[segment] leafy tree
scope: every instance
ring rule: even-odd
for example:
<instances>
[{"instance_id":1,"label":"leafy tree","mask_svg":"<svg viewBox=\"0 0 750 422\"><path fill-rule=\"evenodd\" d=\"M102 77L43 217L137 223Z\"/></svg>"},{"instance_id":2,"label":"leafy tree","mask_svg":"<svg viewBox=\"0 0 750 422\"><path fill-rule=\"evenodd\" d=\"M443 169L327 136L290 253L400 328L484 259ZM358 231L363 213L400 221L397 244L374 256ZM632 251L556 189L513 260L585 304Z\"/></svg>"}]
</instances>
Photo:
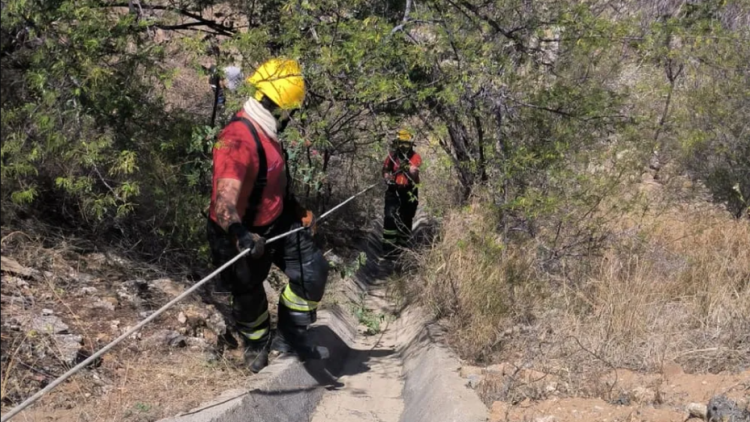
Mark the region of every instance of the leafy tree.
<instances>
[{"instance_id":1,"label":"leafy tree","mask_svg":"<svg viewBox=\"0 0 750 422\"><path fill-rule=\"evenodd\" d=\"M366 178L376 179L379 163L395 128L406 123L419 131L420 140L434 140L449 159L464 201L479 189L490 191L505 233L520 232L536 237L542 227L569 227L579 238L596 239L596 224L586 223L587 230L572 229L571 216L600 204L628 171L638 171L653 152L702 181L739 216L749 196L746 122L748 113L748 10L741 2L638 2L619 7L608 2L444 1L341 0L252 2L243 0L141 1L3 0L2 5L2 198L5 222L24 216L49 217L93 233L141 243L143 252L163 249L165 241L202 243L202 222L210 180L210 151L217 129L250 93L247 86L231 97L215 128L210 126L213 98L201 72L190 105L178 105L172 83L183 74L203 71L210 65L240 64L248 74L260 61L275 55L295 56L303 63L310 90L304 112L285 136L298 193L324 207L336 193L350 191ZM603 165L612 170L604 176L590 169ZM624 77L637 64L641 64L631 81Z\"/></svg>"}]
</instances>

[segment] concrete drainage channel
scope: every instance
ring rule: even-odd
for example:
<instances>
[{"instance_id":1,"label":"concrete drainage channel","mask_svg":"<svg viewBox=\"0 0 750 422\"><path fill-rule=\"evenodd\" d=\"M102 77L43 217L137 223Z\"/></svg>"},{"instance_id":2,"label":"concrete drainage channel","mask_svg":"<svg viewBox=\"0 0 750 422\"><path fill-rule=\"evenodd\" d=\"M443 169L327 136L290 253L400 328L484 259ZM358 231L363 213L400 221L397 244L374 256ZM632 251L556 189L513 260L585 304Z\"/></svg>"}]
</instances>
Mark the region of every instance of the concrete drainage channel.
<instances>
[{"instance_id":1,"label":"concrete drainage channel","mask_svg":"<svg viewBox=\"0 0 750 422\"><path fill-rule=\"evenodd\" d=\"M339 307L320 313L319 320L313 329L317 340L331 350L332 359L302 364L294 358L279 358L259 374L249 379L247 387L226 392L209 403L180 416L164 419L160 422L295 422L336 421L429 422L486 422L487 409L472 390L466 387L456 371L460 365L446 348L432 340L437 335L417 309L407 310L379 336L356 336L356 321Z\"/></svg>"},{"instance_id":2,"label":"concrete drainage channel","mask_svg":"<svg viewBox=\"0 0 750 422\"><path fill-rule=\"evenodd\" d=\"M460 365L449 350L438 342L439 331L416 307L401 312L398 319L387 324L381 333L373 336L358 335L355 318L341 306L334 306L319 313L319 320L311 330L317 342L329 348L332 357L325 361L311 361L303 364L293 357L278 358L259 374L248 379L248 385L227 392L194 410L159 422L360 422L482 422L487 420L488 410L473 391L467 387L456 371ZM384 287L365 287L373 278L357 276L358 281L346 280L344 288L352 303L366 291L366 307L377 312L389 309Z\"/></svg>"}]
</instances>

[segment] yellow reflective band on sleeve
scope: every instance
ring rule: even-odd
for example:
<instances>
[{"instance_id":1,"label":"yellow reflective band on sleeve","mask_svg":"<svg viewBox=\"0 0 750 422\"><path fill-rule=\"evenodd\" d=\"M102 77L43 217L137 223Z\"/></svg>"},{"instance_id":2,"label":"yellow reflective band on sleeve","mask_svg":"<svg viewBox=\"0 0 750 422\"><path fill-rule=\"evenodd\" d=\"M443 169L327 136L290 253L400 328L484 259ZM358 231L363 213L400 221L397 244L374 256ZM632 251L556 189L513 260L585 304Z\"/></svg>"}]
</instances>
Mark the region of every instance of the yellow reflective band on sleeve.
<instances>
[{"instance_id":1,"label":"yellow reflective band on sleeve","mask_svg":"<svg viewBox=\"0 0 750 422\"><path fill-rule=\"evenodd\" d=\"M398 235L398 231L396 230L385 230L384 228L383 233L383 235Z\"/></svg>"},{"instance_id":2,"label":"yellow reflective band on sleeve","mask_svg":"<svg viewBox=\"0 0 750 422\"><path fill-rule=\"evenodd\" d=\"M241 330L241 333L246 337L251 340L258 340L262 338L269 332L269 329L270 328L266 327L261 329L253 331L247 331Z\"/></svg>"},{"instance_id":3,"label":"yellow reflective band on sleeve","mask_svg":"<svg viewBox=\"0 0 750 422\"><path fill-rule=\"evenodd\" d=\"M310 301L300 297L294 293L291 289L288 283L281 296L282 301L284 305L288 308L292 310L304 312L312 311L316 309L318 305L318 302Z\"/></svg>"},{"instance_id":4,"label":"yellow reflective band on sleeve","mask_svg":"<svg viewBox=\"0 0 750 422\"><path fill-rule=\"evenodd\" d=\"M249 323L243 322L238 321L237 323L243 326L250 328L254 328L264 323L268 320L269 316L268 310L267 310L262 314L254 321Z\"/></svg>"}]
</instances>

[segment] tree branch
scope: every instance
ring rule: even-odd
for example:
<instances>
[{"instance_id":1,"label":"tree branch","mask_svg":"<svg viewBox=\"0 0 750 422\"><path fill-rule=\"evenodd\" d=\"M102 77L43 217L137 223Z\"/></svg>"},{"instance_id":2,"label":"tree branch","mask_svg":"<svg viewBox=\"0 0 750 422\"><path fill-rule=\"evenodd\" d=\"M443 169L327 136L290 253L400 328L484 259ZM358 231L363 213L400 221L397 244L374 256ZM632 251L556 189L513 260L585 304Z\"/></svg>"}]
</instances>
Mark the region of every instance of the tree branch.
<instances>
[{"instance_id":1,"label":"tree branch","mask_svg":"<svg viewBox=\"0 0 750 422\"><path fill-rule=\"evenodd\" d=\"M408 21L409 20L409 16L412 5L412 0L406 0L406 2L404 14L402 21L402 23L397 26L393 28L390 34L392 35L397 32L403 29L405 25Z\"/></svg>"},{"instance_id":2,"label":"tree branch","mask_svg":"<svg viewBox=\"0 0 750 422\"><path fill-rule=\"evenodd\" d=\"M156 27L165 30L174 30L187 29L199 26L204 26L216 31L217 35L229 36L233 36L237 31L233 28L225 25L213 20L205 19L197 13L184 8L177 8L168 6L154 5L142 5L138 3L139 9L169 11L197 21L176 25L171 25L155 24ZM100 2L99 7L104 8L127 8L132 10L130 2L126 3L115 3L109 4Z\"/></svg>"}]
</instances>

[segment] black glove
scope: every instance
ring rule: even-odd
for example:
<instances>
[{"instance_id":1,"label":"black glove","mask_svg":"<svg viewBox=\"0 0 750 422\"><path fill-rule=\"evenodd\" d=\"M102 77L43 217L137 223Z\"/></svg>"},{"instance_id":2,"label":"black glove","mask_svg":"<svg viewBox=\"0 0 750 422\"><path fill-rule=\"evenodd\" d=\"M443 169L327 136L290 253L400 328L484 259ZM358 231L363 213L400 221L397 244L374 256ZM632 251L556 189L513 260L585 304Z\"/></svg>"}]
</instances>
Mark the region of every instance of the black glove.
<instances>
[{"instance_id":1,"label":"black glove","mask_svg":"<svg viewBox=\"0 0 750 422\"><path fill-rule=\"evenodd\" d=\"M264 238L254 233L250 233L241 223L234 223L230 226L228 231L236 237L240 250L250 249L250 255L256 259L262 256L264 252L265 240Z\"/></svg>"},{"instance_id":2,"label":"black glove","mask_svg":"<svg viewBox=\"0 0 750 422\"><path fill-rule=\"evenodd\" d=\"M224 93L223 89L221 85L221 80L220 75L218 71L215 66L211 66L209 70L209 83L212 89L216 93L217 89L218 91L216 100L218 105L223 105L225 101Z\"/></svg>"},{"instance_id":3,"label":"black glove","mask_svg":"<svg viewBox=\"0 0 750 422\"><path fill-rule=\"evenodd\" d=\"M210 85L214 90L218 88L220 84L220 77L218 72L215 66L211 66L208 70L209 76L209 83Z\"/></svg>"}]
</instances>

